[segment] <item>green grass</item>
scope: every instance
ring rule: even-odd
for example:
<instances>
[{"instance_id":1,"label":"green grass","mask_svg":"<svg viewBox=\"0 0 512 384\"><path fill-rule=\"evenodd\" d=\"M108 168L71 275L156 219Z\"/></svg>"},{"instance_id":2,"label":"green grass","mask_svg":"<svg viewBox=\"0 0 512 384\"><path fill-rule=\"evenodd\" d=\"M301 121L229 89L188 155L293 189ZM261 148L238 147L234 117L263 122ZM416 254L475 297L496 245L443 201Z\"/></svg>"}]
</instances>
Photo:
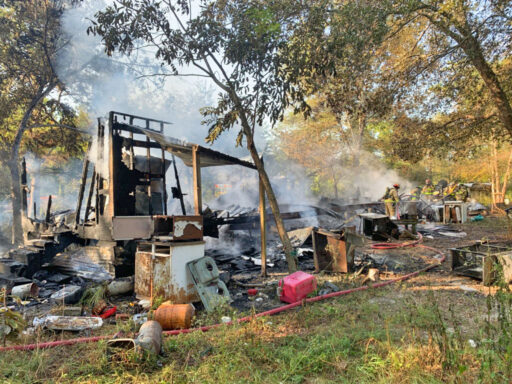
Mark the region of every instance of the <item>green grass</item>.
<instances>
[{"instance_id":1,"label":"green grass","mask_svg":"<svg viewBox=\"0 0 512 384\"><path fill-rule=\"evenodd\" d=\"M445 291L410 291L406 285L372 291L362 292L303 307L275 317L257 319L247 324L225 327L205 333L197 333L164 338L163 356L153 357L133 356L120 362L109 362L105 354L105 343L87 344L41 351L4 353L0 367L0 381L12 383L55 382L124 383L424 383L509 382L511 369L509 327L506 322L496 321L492 324L493 331L485 330L488 311L486 298ZM469 338L477 341L479 346L473 349L468 343ZM501 300L501 306L508 305L509 296ZM489 310L493 311L497 304L491 301Z\"/></svg>"}]
</instances>

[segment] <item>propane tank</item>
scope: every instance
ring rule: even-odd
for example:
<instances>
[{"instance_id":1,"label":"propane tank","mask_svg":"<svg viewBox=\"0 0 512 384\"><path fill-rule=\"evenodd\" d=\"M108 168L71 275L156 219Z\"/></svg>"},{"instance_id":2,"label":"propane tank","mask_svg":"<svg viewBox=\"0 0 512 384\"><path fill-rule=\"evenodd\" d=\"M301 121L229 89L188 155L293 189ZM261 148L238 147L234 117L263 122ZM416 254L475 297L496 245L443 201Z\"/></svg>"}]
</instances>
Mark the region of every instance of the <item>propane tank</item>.
<instances>
[{"instance_id":1,"label":"propane tank","mask_svg":"<svg viewBox=\"0 0 512 384\"><path fill-rule=\"evenodd\" d=\"M194 307L190 304L168 304L164 303L155 311L154 315L154 319L161 325L164 330L182 329L186 329L190 328L192 319L195 313Z\"/></svg>"}]
</instances>

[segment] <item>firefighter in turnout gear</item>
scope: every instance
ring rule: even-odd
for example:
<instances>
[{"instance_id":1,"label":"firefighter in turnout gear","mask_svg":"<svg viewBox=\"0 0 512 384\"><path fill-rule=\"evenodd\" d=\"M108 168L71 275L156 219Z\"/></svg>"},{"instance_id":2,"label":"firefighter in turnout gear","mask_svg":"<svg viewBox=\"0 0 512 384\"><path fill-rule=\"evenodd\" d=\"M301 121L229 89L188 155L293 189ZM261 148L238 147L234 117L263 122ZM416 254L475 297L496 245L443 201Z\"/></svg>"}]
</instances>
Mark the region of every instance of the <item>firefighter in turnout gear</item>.
<instances>
[{"instance_id":1,"label":"firefighter in turnout gear","mask_svg":"<svg viewBox=\"0 0 512 384\"><path fill-rule=\"evenodd\" d=\"M446 189L442 192L444 192L444 196L443 196L446 201L452 201L456 200L456 194L457 184L453 181L451 182L450 182Z\"/></svg>"},{"instance_id":2,"label":"firefighter in turnout gear","mask_svg":"<svg viewBox=\"0 0 512 384\"><path fill-rule=\"evenodd\" d=\"M413 201L419 201L421 196L422 188L418 186L418 187L414 188L416 189L411 190L410 194L411 198L410 200Z\"/></svg>"},{"instance_id":3,"label":"firefighter in turnout gear","mask_svg":"<svg viewBox=\"0 0 512 384\"><path fill-rule=\"evenodd\" d=\"M398 207L399 197L398 192L400 185L395 183L392 188L387 188L385 194L382 199L383 201L384 199L386 215L393 219L396 219L396 215Z\"/></svg>"},{"instance_id":4,"label":"firefighter in turnout gear","mask_svg":"<svg viewBox=\"0 0 512 384\"><path fill-rule=\"evenodd\" d=\"M435 189L435 188L431 180L430 179L426 179L425 184L421 192L422 197L427 201L431 201L433 200L433 196Z\"/></svg>"},{"instance_id":5,"label":"firefighter in turnout gear","mask_svg":"<svg viewBox=\"0 0 512 384\"><path fill-rule=\"evenodd\" d=\"M459 184L456 189L455 192L455 197L457 201L459 201L466 202L469 196L469 192L467 187L463 184Z\"/></svg>"}]
</instances>

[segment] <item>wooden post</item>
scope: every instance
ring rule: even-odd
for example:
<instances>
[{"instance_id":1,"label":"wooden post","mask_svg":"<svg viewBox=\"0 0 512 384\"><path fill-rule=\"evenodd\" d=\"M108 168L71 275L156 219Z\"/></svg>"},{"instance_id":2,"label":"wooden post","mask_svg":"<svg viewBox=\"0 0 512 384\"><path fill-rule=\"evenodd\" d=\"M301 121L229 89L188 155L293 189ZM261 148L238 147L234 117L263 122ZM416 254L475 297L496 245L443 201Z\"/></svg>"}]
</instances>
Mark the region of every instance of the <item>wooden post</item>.
<instances>
[{"instance_id":1,"label":"wooden post","mask_svg":"<svg viewBox=\"0 0 512 384\"><path fill-rule=\"evenodd\" d=\"M36 218L36 214L34 206L35 206L35 200L34 196L35 192L35 179L32 175L31 179L30 196L28 204L28 211L27 216L30 217Z\"/></svg>"},{"instance_id":2,"label":"wooden post","mask_svg":"<svg viewBox=\"0 0 512 384\"><path fill-rule=\"evenodd\" d=\"M90 185L87 202L84 217L84 223L87 221L91 208L93 194L94 194L95 183L97 178L96 169L96 167L93 167L93 170Z\"/></svg>"},{"instance_id":3,"label":"wooden post","mask_svg":"<svg viewBox=\"0 0 512 384\"><path fill-rule=\"evenodd\" d=\"M166 164L165 151L162 147L161 152L161 157L162 165L161 163L162 182L163 194L162 192L163 207L163 211L164 215L167 215L167 197L166 176ZM160 132L163 132L164 128L164 127L163 123L160 123Z\"/></svg>"},{"instance_id":4,"label":"wooden post","mask_svg":"<svg viewBox=\"0 0 512 384\"><path fill-rule=\"evenodd\" d=\"M183 196L182 190L181 188L179 176L177 168L176 161L174 154L172 154L172 159L174 171L176 182L176 186L179 197L181 207L183 216L186 216L186 211Z\"/></svg>"},{"instance_id":5,"label":"wooden post","mask_svg":"<svg viewBox=\"0 0 512 384\"><path fill-rule=\"evenodd\" d=\"M192 150L193 164L193 175L194 197L195 211L195 215L202 215L202 202L201 179L201 173L200 156L198 152L198 146L194 145Z\"/></svg>"},{"instance_id":6,"label":"wooden post","mask_svg":"<svg viewBox=\"0 0 512 384\"><path fill-rule=\"evenodd\" d=\"M97 153L96 168L98 171L96 172L95 189L95 220L96 224L99 224L100 206L100 192L104 185L104 180L101 174L105 169L104 159L104 155L105 137L104 138L105 128L101 123L101 119L98 117L98 134ZM111 120L113 117L112 112L109 116L109 125ZM109 161L109 169L110 167L110 159ZM110 184L109 186L109 194L110 192ZM108 152L111 153L111 151Z\"/></svg>"},{"instance_id":7,"label":"wooden post","mask_svg":"<svg viewBox=\"0 0 512 384\"><path fill-rule=\"evenodd\" d=\"M266 239L266 223L265 200L265 192L263 184L259 177L259 206L260 222L261 244L261 275L266 277L266 262L267 258Z\"/></svg>"},{"instance_id":8,"label":"wooden post","mask_svg":"<svg viewBox=\"0 0 512 384\"><path fill-rule=\"evenodd\" d=\"M133 131L130 131L129 134L130 140L131 138L130 147L130 165L129 169L132 170L134 170L134 161L135 163L134 156L134 149L133 142L134 136ZM130 117L129 122L130 125L133 125L133 117Z\"/></svg>"},{"instance_id":9,"label":"wooden post","mask_svg":"<svg viewBox=\"0 0 512 384\"><path fill-rule=\"evenodd\" d=\"M108 223L111 224L112 223L112 219L116 214L116 208L117 200L116 202L117 190L117 171L115 161L115 155L114 151L115 147L114 140L114 130L113 126L114 122L114 113L110 112L109 116L108 127L109 153L108 165L109 165L108 183L108 187L109 199L107 207L108 207ZM101 211L96 206L96 216ZM104 204L104 197L101 203ZM100 188L104 188L103 184Z\"/></svg>"},{"instance_id":10,"label":"wooden post","mask_svg":"<svg viewBox=\"0 0 512 384\"><path fill-rule=\"evenodd\" d=\"M148 203L149 213L150 216L153 215L152 199L151 180L151 154L150 139L147 135L146 138L146 152L147 170L147 174L146 178L148 186L147 192L149 201ZM149 130L150 128L150 124L149 120L146 120L146 129Z\"/></svg>"},{"instance_id":11,"label":"wooden post","mask_svg":"<svg viewBox=\"0 0 512 384\"><path fill-rule=\"evenodd\" d=\"M22 194L22 213L26 218L28 214L27 195L27 173L25 157L23 157L22 162L21 184Z\"/></svg>"},{"instance_id":12,"label":"wooden post","mask_svg":"<svg viewBox=\"0 0 512 384\"><path fill-rule=\"evenodd\" d=\"M52 195L49 195L48 198L47 208L46 212L45 221L47 224L50 223L51 211L52 199Z\"/></svg>"},{"instance_id":13,"label":"wooden post","mask_svg":"<svg viewBox=\"0 0 512 384\"><path fill-rule=\"evenodd\" d=\"M84 161L82 172L81 182L79 191L76 211L75 222L75 227L76 229L80 221L80 216L84 194L85 188L86 187L88 168L89 166L88 151L86 151L86 157Z\"/></svg>"}]
</instances>

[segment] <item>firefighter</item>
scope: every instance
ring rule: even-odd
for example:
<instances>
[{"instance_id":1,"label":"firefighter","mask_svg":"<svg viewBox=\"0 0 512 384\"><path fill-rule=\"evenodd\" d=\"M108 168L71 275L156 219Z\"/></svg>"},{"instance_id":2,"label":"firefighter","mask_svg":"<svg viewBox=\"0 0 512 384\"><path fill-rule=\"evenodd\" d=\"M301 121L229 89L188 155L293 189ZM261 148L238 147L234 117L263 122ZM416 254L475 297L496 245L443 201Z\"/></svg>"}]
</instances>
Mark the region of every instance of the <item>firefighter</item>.
<instances>
[{"instance_id":1,"label":"firefighter","mask_svg":"<svg viewBox=\"0 0 512 384\"><path fill-rule=\"evenodd\" d=\"M398 191L401 185L397 184L394 184L392 188L387 188L385 194L382 199L385 204L386 215L393 219L396 219L396 216L399 199Z\"/></svg>"},{"instance_id":2,"label":"firefighter","mask_svg":"<svg viewBox=\"0 0 512 384\"><path fill-rule=\"evenodd\" d=\"M457 201L459 201L466 202L469 196L469 192L467 186L461 183L459 183L455 191L455 197Z\"/></svg>"},{"instance_id":3,"label":"firefighter","mask_svg":"<svg viewBox=\"0 0 512 384\"><path fill-rule=\"evenodd\" d=\"M457 200L456 199L456 194L457 184L455 181L451 181L443 192L444 192L443 195L444 200L451 201Z\"/></svg>"},{"instance_id":4,"label":"firefighter","mask_svg":"<svg viewBox=\"0 0 512 384\"><path fill-rule=\"evenodd\" d=\"M410 193L411 199L409 200L414 201L419 201L421 196L422 188L419 186L412 190L411 191Z\"/></svg>"},{"instance_id":5,"label":"firefighter","mask_svg":"<svg viewBox=\"0 0 512 384\"><path fill-rule=\"evenodd\" d=\"M428 201L432 201L433 200L433 196L435 189L435 188L431 180L430 179L426 179L425 184L421 192L422 197L426 200Z\"/></svg>"}]
</instances>

